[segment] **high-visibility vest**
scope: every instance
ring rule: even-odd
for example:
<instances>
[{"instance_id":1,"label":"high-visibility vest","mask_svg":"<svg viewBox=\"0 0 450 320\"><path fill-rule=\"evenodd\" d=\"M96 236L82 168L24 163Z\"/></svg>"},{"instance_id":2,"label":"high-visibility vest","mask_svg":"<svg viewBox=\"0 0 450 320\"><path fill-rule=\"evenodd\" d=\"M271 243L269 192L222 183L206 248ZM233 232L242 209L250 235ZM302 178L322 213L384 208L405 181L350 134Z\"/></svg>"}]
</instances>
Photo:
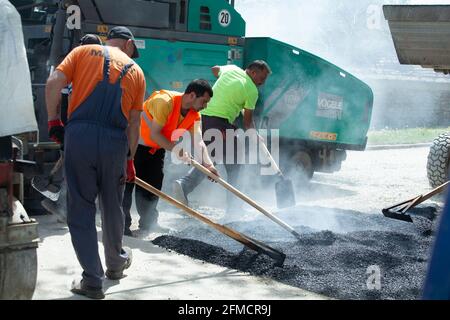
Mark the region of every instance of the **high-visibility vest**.
<instances>
[{"instance_id":1,"label":"high-visibility vest","mask_svg":"<svg viewBox=\"0 0 450 320\"><path fill-rule=\"evenodd\" d=\"M183 94L176 92L171 92L160 90L153 93L144 104L144 110L141 114L141 123L139 144L150 147L150 153L153 154L161 148L156 142L152 140L151 135L150 124L153 118L149 111L145 106L149 100L154 98L157 94L166 94L171 98L173 106L172 111L169 115L166 123L161 131L162 135L172 142L178 141L185 131L189 130L194 126L195 122L201 119L200 113L191 108L187 115L179 125L178 124L181 113L182 98Z\"/></svg>"}]
</instances>

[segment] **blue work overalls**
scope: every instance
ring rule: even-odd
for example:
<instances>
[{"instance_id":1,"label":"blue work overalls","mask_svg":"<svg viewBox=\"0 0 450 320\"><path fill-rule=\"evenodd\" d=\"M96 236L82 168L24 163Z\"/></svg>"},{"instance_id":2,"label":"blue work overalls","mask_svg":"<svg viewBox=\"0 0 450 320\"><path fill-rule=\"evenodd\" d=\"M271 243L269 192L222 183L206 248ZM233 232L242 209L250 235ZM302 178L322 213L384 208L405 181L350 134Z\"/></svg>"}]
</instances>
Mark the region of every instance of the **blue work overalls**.
<instances>
[{"instance_id":1,"label":"blue work overalls","mask_svg":"<svg viewBox=\"0 0 450 320\"><path fill-rule=\"evenodd\" d=\"M65 133L65 166L67 185L67 220L73 245L78 259L83 269L83 280L85 284L94 287L102 287L104 274L98 250L97 234L95 222L97 195L100 204L106 268L114 271L123 269L127 256L122 249L122 243L124 228L124 216L121 205L123 196L126 156L129 148L126 132L128 122L122 111L122 96L121 81L133 64L129 64L125 66L116 82L111 84L109 79L110 59L108 48L103 46L104 61L103 72L103 80L99 82L92 93L86 99L70 116Z\"/></svg>"}]
</instances>

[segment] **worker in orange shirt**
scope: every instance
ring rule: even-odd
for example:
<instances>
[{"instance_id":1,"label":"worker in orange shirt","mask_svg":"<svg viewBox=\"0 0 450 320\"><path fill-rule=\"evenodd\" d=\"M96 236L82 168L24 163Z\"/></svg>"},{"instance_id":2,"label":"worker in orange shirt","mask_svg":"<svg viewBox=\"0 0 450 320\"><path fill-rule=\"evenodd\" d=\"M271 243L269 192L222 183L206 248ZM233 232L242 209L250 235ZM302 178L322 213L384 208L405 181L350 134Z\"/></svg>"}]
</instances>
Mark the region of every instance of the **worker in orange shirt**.
<instances>
[{"instance_id":1,"label":"worker in orange shirt","mask_svg":"<svg viewBox=\"0 0 450 320\"><path fill-rule=\"evenodd\" d=\"M132 160L136 149L139 136L140 119L145 91L145 78L141 69L131 58L139 57L132 32L127 27L113 27L108 34L106 46L94 45L80 46L71 52L49 77L46 88L46 100L49 124L49 136L54 140L64 142L65 171L68 191L67 220L72 241L77 257L83 269L82 280L72 282L72 292L96 299L104 298L103 285L104 275L110 279L117 280L123 277L123 271L131 265L131 250L122 247L124 227L124 216L121 205L126 180L132 182L136 176ZM104 273L98 251L97 232L95 222L96 207L95 202L98 195L100 202L105 260L107 269ZM64 127L60 119L60 92L67 84L72 82L72 92L69 104L67 125Z\"/></svg>"},{"instance_id":2,"label":"worker in orange shirt","mask_svg":"<svg viewBox=\"0 0 450 320\"><path fill-rule=\"evenodd\" d=\"M213 94L210 84L206 80L198 79L191 82L187 87L184 93L163 90L154 92L144 103L144 111L141 116L141 126L139 143L134 161L138 177L154 187L161 190L164 176L163 171L165 154L166 150L173 151L179 139L185 133L189 132L192 144L184 148L194 147L194 151L203 165L214 173L219 175L210 158L202 137L199 111L205 108ZM139 230L145 232L162 230L158 223L158 212L156 208L159 198L138 186L135 193L136 206L139 217ZM134 184L127 184L124 197L123 206L126 217L125 235L132 235L130 228L131 220L130 212L132 200L131 200ZM180 159L185 153L181 148L181 154L174 155Z\"/></svg>"}]
</instances>

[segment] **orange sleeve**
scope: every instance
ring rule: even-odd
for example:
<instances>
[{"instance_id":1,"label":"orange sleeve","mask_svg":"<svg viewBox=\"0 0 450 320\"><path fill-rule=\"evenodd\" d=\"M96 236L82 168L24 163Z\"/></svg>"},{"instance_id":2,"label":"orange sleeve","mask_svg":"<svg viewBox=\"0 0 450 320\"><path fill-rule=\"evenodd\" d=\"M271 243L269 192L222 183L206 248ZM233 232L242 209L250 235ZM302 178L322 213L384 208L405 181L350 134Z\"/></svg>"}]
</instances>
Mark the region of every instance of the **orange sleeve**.
<instances>
[{"instance_id":1,"label":"orange sleeve","mask_svg":"<svg viewBox=\"0 0 450 320\"><path fill-rule=\"evenodd\" d=\"M139 68L137 73L136 82L137 82L135 98L133 102L132 103L131 109L134 110L142 111L143 110L143 106L145 95L146 85L145 78L141 69Z\"/></svg>"}]
</instances>

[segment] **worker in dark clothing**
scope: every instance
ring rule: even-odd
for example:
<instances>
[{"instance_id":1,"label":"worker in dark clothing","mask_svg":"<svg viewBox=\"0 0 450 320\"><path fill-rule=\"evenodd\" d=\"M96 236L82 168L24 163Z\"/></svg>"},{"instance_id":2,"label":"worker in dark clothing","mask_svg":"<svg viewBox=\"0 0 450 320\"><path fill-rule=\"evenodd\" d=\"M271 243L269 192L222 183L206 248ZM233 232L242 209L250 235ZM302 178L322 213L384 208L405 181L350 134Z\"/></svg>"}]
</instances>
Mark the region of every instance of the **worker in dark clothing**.
<instances>
[{"instance_id":1,"label":"worker in dark clothing","mask_svg":"<svg viewBox=\"0 0 450 320\"><path fill-rule=\"evenodd\" d=\"M79 41L79 45L99 44L101 45L103 44L101 39L98 35L94 34L85 34Z\"/></svg>"},{"instance_id":2,"label":"worker in dark clothing","mask_svg":"<svg viewBox=\"0 0 450 320\"><path fill-rule=\"evenodd\" d=\"M163 171L165 154L166 150L172 151L183 133L189 132L194 150L194 154L198 155L202 164L217 175L219 174L213 165L202 138L200 126L200 116L199 111L205 108L213 94L211 86L206 80L194 80L189 84L184 93L163 90L154 92L144 103L144 111L141 116L140 138L134 162L136 168L137 176L157 189L161 190L164 176ZM137 185L135 195L137 211L140 217L139 222L139 229L144 232L163 229L158 225L158 212L156 208L159 198L138 186ZM134 184L127 184L124 197L123 205L126 218L126 224L125 233L131 235L130 227L131 223L131 200Z\"/></svg>"},{"instance_id":3,"label":"worker in dark clothing","mask_svg":"<svg viewBox=\"0 0 450 320\"><path fill-rule=\"evenodd\" d=\"M96 299L104 298L103 285L104 275L110 279L117 280L123 277L123 271L131 265L131 250L122 246L124 227L124 215L121 207L125 182L135 180L135 172L132 160L136 149L139 136L140 117L145 91L145 79L141 68L129 58L139 57L132 32L124 27L113 27L108 34L106 46L94 45L79 46L72 51L49 77L46 88L46 97L49 125L49 136L56 141L64 141L65 170L68 191L67 220L75 252L83 270L81 281L73 281L72 292ZM98 251L97 232L95 222L96 207L95 202L98 195L100 202L105 260L107 270L104 274ZM71 81L73 86L69 105L67 126L63 126L58 108L61 96L60 91Z\"/></svg>"}]
</instances>

